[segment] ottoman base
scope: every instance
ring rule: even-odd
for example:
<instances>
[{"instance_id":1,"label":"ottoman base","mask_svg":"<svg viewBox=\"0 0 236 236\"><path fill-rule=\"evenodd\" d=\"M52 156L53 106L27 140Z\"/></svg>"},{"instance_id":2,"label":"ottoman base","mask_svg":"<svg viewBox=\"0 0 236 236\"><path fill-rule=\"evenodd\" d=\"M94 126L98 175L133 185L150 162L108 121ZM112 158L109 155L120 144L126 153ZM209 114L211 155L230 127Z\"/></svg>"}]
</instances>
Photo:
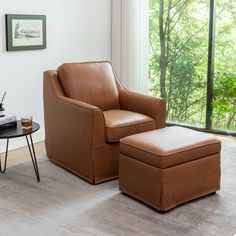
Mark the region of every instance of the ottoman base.
<instances>
[{"instance_id":1,"label":"ottoman base","mask_svg":"<svg viewBox=\"0 0 236 236\"><path fill-rule=\"evenodd\" d=\"M220 153L216 154L167 168L163 169L156 167L122 154L120 154L119 165L119 172L120 190L125 193L161 211L166 211L180 204L214 192L220 189Z\"/></svg>"}]
</instances>

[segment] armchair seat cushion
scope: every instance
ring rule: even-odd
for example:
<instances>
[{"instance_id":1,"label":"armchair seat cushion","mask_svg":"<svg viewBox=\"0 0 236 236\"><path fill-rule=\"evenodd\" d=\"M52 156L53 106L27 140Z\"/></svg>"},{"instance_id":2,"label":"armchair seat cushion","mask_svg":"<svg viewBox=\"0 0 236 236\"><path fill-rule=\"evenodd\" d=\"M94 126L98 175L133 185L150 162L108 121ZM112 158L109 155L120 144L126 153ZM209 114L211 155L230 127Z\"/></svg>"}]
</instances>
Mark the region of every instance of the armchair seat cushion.
<instances>
[{"instance_id":1,"label":"armchair seat cushion","mask_svg":"<svg viewBox=\"0 0 236 236\"><path fill-rule=\"evenodd\" d=\"M117 142L122 138L130 135L148 131L155 129L155 120L150 117L143 114L124 110L108 110L110 111L105 111L103 112L105 120L106 130L106 138L107 142Z\"/></svg>"}]
</instances>

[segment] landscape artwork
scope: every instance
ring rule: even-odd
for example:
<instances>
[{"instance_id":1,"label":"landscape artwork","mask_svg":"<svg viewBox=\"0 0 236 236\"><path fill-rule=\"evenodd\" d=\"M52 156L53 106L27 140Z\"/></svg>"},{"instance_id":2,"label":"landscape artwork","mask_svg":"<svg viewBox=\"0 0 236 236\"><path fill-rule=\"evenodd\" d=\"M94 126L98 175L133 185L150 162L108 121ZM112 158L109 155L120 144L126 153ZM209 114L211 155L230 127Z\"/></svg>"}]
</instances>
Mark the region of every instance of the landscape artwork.
<instances>
[{"instance_id":1,"label":"landscape artwork","mask_svg":"<svg viewBox=\"0 0 236 236\"><path fill-rule=\"evenodd\" d=\"M45 49L46 47L46 16L44 15L22 15L10 14L6 14L6 47L7 51L26 50Z\"/></svg>"},{"instance_id":2,"label":"landscape artwork","mask_svg":"<svg viewBox=\"0 0 236 236\"><path fill-rule=\"evenodd\" d=\"M43 43L43 25L41 20L23 20L15 19L17 20L12 20L12 25L13 31L12 29L13 46L23 46L38 45L42 45Z\"/></svg>"}]
</instances>

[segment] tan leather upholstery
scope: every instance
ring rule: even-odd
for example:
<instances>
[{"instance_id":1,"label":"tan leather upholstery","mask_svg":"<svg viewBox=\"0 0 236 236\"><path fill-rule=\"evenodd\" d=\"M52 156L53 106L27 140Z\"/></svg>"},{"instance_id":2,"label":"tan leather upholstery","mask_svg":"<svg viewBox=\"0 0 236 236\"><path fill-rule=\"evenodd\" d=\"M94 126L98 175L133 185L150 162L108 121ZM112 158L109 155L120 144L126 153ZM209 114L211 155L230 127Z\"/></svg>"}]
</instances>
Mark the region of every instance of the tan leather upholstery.
<instances>
[{"instance_id":1,"label":"tan leather upholstery","mask_svg":"<svg viewBox=\"0 0 236 236\"><path fill-rule=\"evenodd\" d=\"M162 211L166 211L180 204L205 195L215 192L220 189L220 155L221 145L220 141L209 135L188 129L179 127L166 127L166 128L138 134L121 139L120 143L119 176L120 190L125 193L130 195Z\"/></svg>"},{"instance_id":2,"label":"tan leather upholstery","mask_svg":"<svg viewBox=\"0 0 236 236\"><path fill-rule=\"evenodd\" d=\"M142 132L149 131L155 129L155 120L143 114L129 111L121 110L109 110L111 111L107 111L103 112L105 120L106 128L106 138L108 142L111 142L118 141L122 138L126 137L126 136Z\"/></svg>"},{"instance_id":3,"label":"tan leather upholstery","mask_svg":"<svg viewBox=\"0 0 236 236\"><path fill-rule=\"evenodd\" d=\"M92 105L96 106L103 110L118 109L119 107L118 90L116 84L115 78L110 63L106 62L101 63L97 62L95 63L68 63L64 64L58 68L59 79L61 83L67 97L85 102Z\"/></svg>"},{"instance_id":4,"label":"tan leather upholstery","mask_svg":"<svg viewBox=\"0 0 236 236\"><path fill-rule=\"evenodd\" d=\"M163 99L159 97L155 97L142 94L135 92L125 90L121 90L119 94L120 104L120 109L125 110L127 110L144 114L154 119L155 120L156 128L157 129L165 127L165 117L166 113L165 112L166 108L165 107L166 105L164 99Z\"/></svg>"},{"instance_id":5,"label":"tan leather upholstery","mask_svg":"<svg viewBox=\"0 0 236 236\"><path fill-rule=\"evenodd\" d=\"M121 139L120 147L120 151L125 154L141 161L144 161L149 164L162 168L166 168L193 160L198 159L202 157L214 154L219 153L221 148L221 143L211 135L195 131L185 128L174 126L134 135Z\"/></svg>"},{"instance_id":6,"label":"tan leather upholstery","mask_svg":"<svg viewBox=\"0 0 236 236\"><path fill-rule=\"evenodd\" d=\"M118 168L119 146L118 139L128 134L132 134L164 126L165 122L165 101L162 99L154 98L136 93L131 93L124 89L116 76L113 72L110 63L106 62L95 62L91 63L78 63L64 64L55 71L48 71L44 72L44 106L45 128L45 137L46 149L48 158L63 167L92 183L97 183L118 177ZM117 119L117 111L115 116L112 110L118 110L121 106L121 101L124 107L119 116L122 122ZM131 115L135 122L131 122ZM122 101L119 98L122 92ZM127 101L127 107L123 104ZM107 143L110 141L115 141L117 142ZM129 114L125 118L124 114Z\"/></svg>"}]
</instances>

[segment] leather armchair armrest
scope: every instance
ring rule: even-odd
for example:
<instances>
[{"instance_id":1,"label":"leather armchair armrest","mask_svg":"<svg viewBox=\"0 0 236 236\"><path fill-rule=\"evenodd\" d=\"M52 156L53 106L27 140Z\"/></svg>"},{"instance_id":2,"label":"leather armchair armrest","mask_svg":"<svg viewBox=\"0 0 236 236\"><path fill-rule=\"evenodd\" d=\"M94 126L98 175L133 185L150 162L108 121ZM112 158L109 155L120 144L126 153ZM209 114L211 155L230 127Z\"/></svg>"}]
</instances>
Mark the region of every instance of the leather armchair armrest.
<instances>
[{"instance_id":1,"label":"leather armchair armrest","mask_svg":"<svg viewBox=\"0 0 236 236\"><path fill-rule=\"evenodd\" d=\"M92 148L98 148L105 145L105 122L103 112L99 108L83 102L79 101L63 96L59 96L58 99L59 107L62 107L65 116L70 117L68 123L70 124L66 124L66 129L70 125L73 130L77 130L80 136L80 140L83 139L89 138L88 142ZM63 121L65 118L62 117ZM75 127L78 126L78 128Z\"/></svg>"},{"instance_id":2,"label":"leather armchair armrest","mask_svg":"<svg viewBox=\"0 0 236 236\"><path fill-rule=\"evenodd\" d=\"M55 142L62 144L62 138L66 144L68 142L70 147L74 146L75 147L80 149L79 145L82 149L87 147L94 148L98 148L105 145L105 123L103 113L99 108L83 102L68 98L64 95L59 83L56 77L56 72L53 76L53 71L49 71L44 73L44 101L45 119L46 141L48 135L51 140L55 140Z\"/></svg>"},{"instance_id":3,"label":"leather armchair armrest","mask_svg":"<svg viewBox=\"0 0 236 236\"><path fill-rule=\"evenodd\" d=\"M159 97L155 97L135 92L133 92L126 90L121 90L119 94L120 104L120 108L123 110L127 110L144 114L154 119L155 120L156 128L161 128L165 127L166 103L164 99Z\"/></svg>"}]
</instances>

